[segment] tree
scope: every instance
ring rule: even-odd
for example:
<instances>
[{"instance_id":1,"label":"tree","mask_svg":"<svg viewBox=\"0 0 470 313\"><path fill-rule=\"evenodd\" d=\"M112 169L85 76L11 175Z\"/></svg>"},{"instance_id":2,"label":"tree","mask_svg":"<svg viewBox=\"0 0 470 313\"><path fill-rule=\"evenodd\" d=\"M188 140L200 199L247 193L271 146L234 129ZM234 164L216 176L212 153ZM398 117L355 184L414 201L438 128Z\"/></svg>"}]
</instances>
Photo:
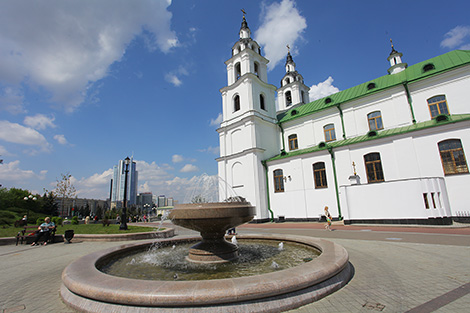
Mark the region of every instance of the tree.
<instances>
[{"instance_id":1,"label":"tree","mask_svg":"<svg viewBox=\"0 0 470 313\"><path fill-rule=\"evenodd\" d=\"M64 207L68 203L70 199L74 198L76 193L76 190L71 181L72 174L68 173L64 174L61 173L61 178L57 180L57 185L55 190L55 194L60 198L61 198L61 215L64 215L63 211ZM66 215L68 215L68 211L67 213Z\"/></svg>"},{"instance_id":2,"label":"tree","mask_svg":"<svg viewBox=\"0 0 470 313\"><path fill-rule=\"evenodd\" d=\"M56 196L52 193L54 192L49 192L45 191L45 192L41 199L41 203L42 208L41 211L46 214L52 216L57 216L58 210L58 206L55 200Z\"/></svg>"}]
</instances>

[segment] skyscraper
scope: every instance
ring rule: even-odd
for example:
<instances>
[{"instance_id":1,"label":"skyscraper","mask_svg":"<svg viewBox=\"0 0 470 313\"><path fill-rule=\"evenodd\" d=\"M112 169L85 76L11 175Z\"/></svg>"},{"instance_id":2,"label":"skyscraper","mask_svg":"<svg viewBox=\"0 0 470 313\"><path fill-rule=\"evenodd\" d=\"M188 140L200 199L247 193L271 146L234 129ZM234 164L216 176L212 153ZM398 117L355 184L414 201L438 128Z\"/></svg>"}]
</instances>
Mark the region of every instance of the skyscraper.
<instances>
[{"instance_id":1,"label":"skyscraper","mask_svg":"<svg viewBox=\"0 0 470 313\"><path fill-rule=\"evenodd\" d=\"M124 196L125 174L125 165L124 160L120 160L118 164L113 167L113 178L111 182L111 208L121 208L123 205ZM136 205L137 197L138 173L136 169L136 163L134 162L132 156L129 166L128 178L127 187L127 202L128 206Z\"/></svg>"}]
</instances>

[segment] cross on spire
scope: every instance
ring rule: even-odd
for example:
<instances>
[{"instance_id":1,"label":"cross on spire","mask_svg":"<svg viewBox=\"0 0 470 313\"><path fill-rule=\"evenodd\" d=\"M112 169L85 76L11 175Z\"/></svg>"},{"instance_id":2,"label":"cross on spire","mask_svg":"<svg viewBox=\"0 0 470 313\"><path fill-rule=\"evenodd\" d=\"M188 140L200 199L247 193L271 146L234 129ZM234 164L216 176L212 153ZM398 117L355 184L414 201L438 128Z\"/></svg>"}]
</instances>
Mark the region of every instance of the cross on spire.
<instances>
[{"instance_id":1,"label":"cross on spire","mask_svg":"<svg viewBox=\"0 0 470 313\"><path fill-rule=\"evenodd\" d=\"M244 19L246 14L246 13L244 9L242 8L241 10L243 14Z\"/></svg>"},{"instance_id":2,"label":"cross on spire","mask_svg":"<svg viewBox=\"0 0 470 313\"><path fill-rule=\"evenodd\" d=\"M288 53L290 53L290 47L288 43L286 46L288 50Z\"/></svg>"},{"instance_id":3,"label":"cross on spire","mask_svg":"<svg viewBox=\"0 0 470 313\"><path fill-rule=\"evenodd\" d=\"M394 47L393 42L391 38L390 39L392 50Z\"/></svg>"}]
</instances>

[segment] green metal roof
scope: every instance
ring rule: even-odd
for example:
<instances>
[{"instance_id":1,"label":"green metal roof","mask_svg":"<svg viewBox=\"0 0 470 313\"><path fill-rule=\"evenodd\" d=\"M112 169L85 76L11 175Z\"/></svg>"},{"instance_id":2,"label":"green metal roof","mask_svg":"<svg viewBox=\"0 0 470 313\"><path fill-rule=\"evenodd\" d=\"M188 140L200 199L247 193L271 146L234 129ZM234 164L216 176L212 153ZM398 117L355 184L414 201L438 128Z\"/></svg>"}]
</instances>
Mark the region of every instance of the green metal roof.
<instances>
[{"instance_id":1,"label":"green metal roof","mask_svg":"<svg viewBox=\"0 0 470 313\"><path fill-rule=\"evenodd\" d=\"M306 116L331 107L362 97L408 82L417 81L470 63L470 50L455 50L450 52L410 66L403 71L396 74L386 75L359 85L300 106L294 107L287 111L278 114L277 118L280 123L284 123L300 117ZM433 64L434 69L424 72L423 67L429 64ZM375 88L369 90L367 87L371 83L375 83ZM331 99L331 103L324 103L327 98Z\"/></svg>"},{"instance_id":2,"label":"green metal roof","mask_svg":"<svg viewBox=\"0 0 470 313\"><path fill-rule=\"evenodd\" d=\"M328 142L325 146L321 147L318 145L309 148L282 153L265 161L272 161L310 153L328 149L328 147L335 148L358 143L370 141L392 136L403 134L434 127L466 121L470 121L470 114L462 114L460 115L439 116L444 118L444 120L439 121L435 119L407 126L390 129L380 131L376 131L376 136L369 136L370 131L368 134L347 139Z\"/></svg>"}]
</instances>

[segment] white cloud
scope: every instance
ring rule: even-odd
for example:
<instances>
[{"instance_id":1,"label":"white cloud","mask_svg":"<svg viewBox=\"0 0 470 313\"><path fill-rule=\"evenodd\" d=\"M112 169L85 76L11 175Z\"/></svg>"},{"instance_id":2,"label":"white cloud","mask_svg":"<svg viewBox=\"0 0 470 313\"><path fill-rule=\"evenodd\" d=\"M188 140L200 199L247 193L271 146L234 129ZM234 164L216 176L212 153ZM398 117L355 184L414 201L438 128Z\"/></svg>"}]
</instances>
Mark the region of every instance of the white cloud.
<instances>
[{"instance_id":1,"label":"white cloud","mask_svg":"<svg viewBox=\"0 0 470 313\"><path fill-rule=\"evenodd\" d=\"M178 39L170 27L172 15L167 9L171 4L171 0L148 0L134 1L120 0L80 1L40 0L29 2L26 6L23 1L5 0L0 2L0 12L9 12L0 18L0 86L19 86L23 83L34 89L43 88L50 94L51 101L64 107L68 111L72 111L83 102L89 86L107 75L111 64L120 61L128 45L138 35L143 35L150 50L159 49L166 53L173 47L178 46ZM18 104L6 106L11 110L20 108ZM21 95L17 95L16 101L21 100Z\"/></svg>"},{"instance_id":2,"label":"white cloud","mask_svg":"<svg viewBox=\"0 0 470 313\"><path fill-rule=\"evenodd\" d=\"M0 111L6 111L12 114L17 114L25 112L23 105L24 97L22 92L20 88L13 87L4 87L0 92Z\"/></svg>"},{"instance_id":3,"label":"white cloud","mask_svg":"<svg viewBox=\"0 0 470 313\"><path fill-rule=\"evenodd\" d=\"M263 6L261 14L262 24L255 32L254 36L257 42L264 47L266 58L270 60L268 66L268 70L272 70L278 63L286 57L287 51L286 45L288 44L292 47L295 47L296 42L300 39L303 32L307 26L306 20L298 11L293 0L283 0L279 3L275 2L267 6Z\"/></svg>"},{"instance_id":4,"label":"white cloud","mask_svg":"<svg viewBox=\"0 0 470 313\"><path fill-rule=\"evenodd\" d=\"M332 85L332 84L334 80L330 75L324 82L321 82L316 85L312 85L310 88L309 95L310 101L314 101L315 100L320 99L329 95L339 92L338 88Z\"/></svg>"},{"instance_id":5,"label":"white cloud","mask_svg":"<svg viewBox=\"0 0 470 313\"><path fill-rule=\"evenodd\" d=\"M468 43L464 44L465 40L470 40L470 26L457 26L445 34L445 39L440 43L441 47L453 49L459 46L460 46L459 49L469 49L470 45L470 43Z\"/></svg>"},{"instance_id":6,"label":"white cloud","mask_svg":"<svg viewBox=\"0 0 470 313\"><path fill-rule=\"evenodd\" d=\"M176 154L172 156L172 162L174 163L178 163L183 161L184 160L183 156L179 155L176 155Z\"/></svg>"},{"instance_id":7,"label":"white cloud","mask_svg":"<svg viewBox=\"0 0 470 313\"><path fill-rule=\"evenodd\" d=\"M176 176L170 172L174 169L167 164L159 165L154 162L150 163L135 160L139 174L139 183L138 192L151 192L156 195L165 195L181 202L188 201L194 193L201 193L200 189L204 189L208 193L212 194L217 193L217 183L208 184L207 181L213 181L216 176L209 176L205 174L193 177L189 179ZM109 168L101 173L96 173L89 177L83 178L79 180L72 176L72 182L77 190L77 196L98 199L105 199L109 197L109 191L110 183L113 173L113 169ZM185 165L190 169L194 165ZM210 197L214 202L217 198ZM51 186L55 186L54 182Z\"/></svg>"},{"instance_id":8,"label":"white cloud","mask_svg":"<svg viewBox=\"0 0 470 313\"><path fill-rule=\"evenodd\" d=\"M211 119L210 124L210 126L215 126L219 127L222 121L223 121L223 117L222 113L219 113L219 114L216 119Z\"/></svg>"},{"instance_id":9,"label":"white cloud","mask_svg":"<svg viewBox=\"0 0 470 313\"><path fill-rule=\"evenodd\" d=\"M63 145L67 145L68 143L68 142L64 135L60 134L60 135L58 134L53 137L59 144Z\"/></svg>"},{"instance_id":10,"label":"white cloud","mask_svg":"<svg viewBox=\"0 0 470 313\"><path fill-rule=\"evenodd\" d=\"M47 141L44 136L37 131L31 128L25 127L21 125L16 123L12 123L8 121L0 121L0 139L5 141L20 144L34 146L38 146L47 151L50 147L50 145Z\"/></svg>"},{"instance_id":11,"label":"white cloud","mask_svg":"<svg viewBox=\"0 0 470 313\"><path fill-rule=\"evenodd\" d=\"M181 85L182 85L182 81L175 75L177 74L169 73L165 75L165 80L170 83L177 87Z\"/></svg>"},{"instance_id":12,"label":"white cloud","mask_svg":"<svg viewBox=\"0 0 470 313\"><path fill-rule=\"evenodd\" d=\"M24 120L24 124L38 130L42 130L47 128L48 127L55 128L56 126L54 123L55 117L53 116L48 117L48 116L41 114L37 114L34 116L26 116Z\"/></svg>"},{"instance_id":13,"label":"white cloud","mask_svg":"<svg viewBox=\"0 0 470 313\"><path fill-rule=\"evenodd\" d=\"M2 164L0 167L0 176L2 180L2 183L20 183L27 182L34 179L44 180L47 172L46 170L40 171L39 175L35 173L31 170L24 170L19 167L21 161L17 160L11 162Z\"/></svg>"},{"instance_id":14,"label":"white cloud","mask_svg":"<svg viewBox=\"0 0 470 313\"><path fill-rule=\"evenodd\" d=\"M191 164L186 164L180 171L180 172L185 173L198 171L200 169L196 166Z\"/></svg>"},{"instance_id":15,"label":"white cloud","mask_svg":"<svg viewBox=\"0 0 470 313\"><path fill-rule=\"evenodd\" d=\"M165 80L170 83L177 87L183 84L182 80L180 78L183 76L188 76L189 74L186 68L182 66L181 65L178 69L170 72L165 75Z\"/></svg>"},{"instance_id":16,"label":"white cloud","mask_svg":"<svg viewBox=\"0 0 470 313\"><path fill-rule=\"evenodd\" d=\"M197 150L200 152L208 152L214 154L219 155L220 150L219 146L215 147L209 146L208 148L202 149Z\"/></svg>"}]
</instances>

